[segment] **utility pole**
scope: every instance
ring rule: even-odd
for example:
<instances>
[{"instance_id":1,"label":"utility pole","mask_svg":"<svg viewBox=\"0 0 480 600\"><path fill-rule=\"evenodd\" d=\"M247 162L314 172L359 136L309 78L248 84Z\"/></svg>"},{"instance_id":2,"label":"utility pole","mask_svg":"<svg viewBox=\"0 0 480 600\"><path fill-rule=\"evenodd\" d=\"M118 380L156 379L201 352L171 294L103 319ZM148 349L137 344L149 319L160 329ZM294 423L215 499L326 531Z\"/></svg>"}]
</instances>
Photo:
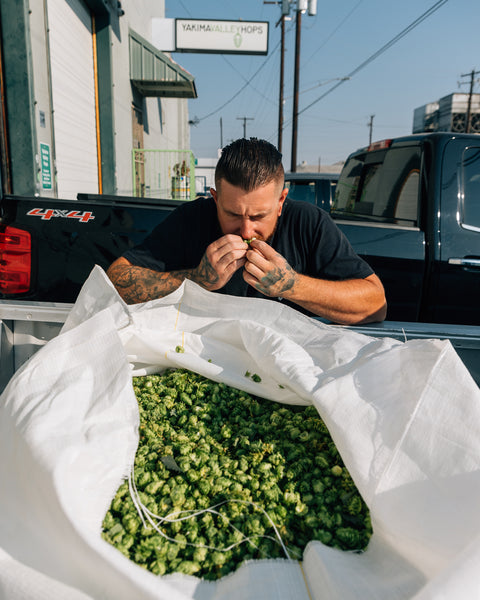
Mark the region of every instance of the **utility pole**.
<instances>
[{"instance_id":1,"label":"utility pole","mask_svg":"<svg viewBox=\"0 0 480 600\"><path fill-rule=\"evenodd\" d=\"M291 172L296 172L297 150L298 108L300 60L301 15L307 11L310 16L315 16L317 8L317 0L264 0L264 4L281 4L282 14L281 18L277 24L281 23L282 27L281 34L281 46L279 108L278 143L278 149L281 153L282 145L283 119L283 92L284 50L285 22L289 17L291 7L295 4L296 18L295 62L294 83L294 94L292 128Z\"/></svg>"},{"instance_id":2,"label":"utility pole","mask_svg":"<svg viewBox=\"0 0 480 600\"><path fill-rule=\"evenodd\" d=\"M246 121L249 120L254 120L254 118L244 117L237 117L237 120L243 120L243 137L246 138Z\"/></svg>"},{"instance_id":3,"label":"utility pole","mask_svg":"<svg viewBox=\"0 0 480 600\"><path fill-rule=\"evenodd\" d=\"M220 118L220 149L224 148L223 147L223 121L221 116Z\"/></svg>"},{"instance_id":4,"label":"utility pole","mask_svg":"<svg viewBox=\"0 0 480 600\"><path fill-rule=\"evenodd\" d=\"M296 30L295 53L294 91L292 126L291 170L292 172L296 172L297 156L298 122L298 100L299 92L298 92L300 76L300 59L301 15L308 10L309 16L316 16L317 0L296 0Z\"/></svg>"},{"instance_id":5,"label":"utility pole","mask_svg":"<svg viewBox=\"0 0 480 600\"><path fill-rule=\"evenodd\" d=\"M278 128L278 141L277 146L280 153L282 152L283 132L283 115L284 93L284 67L285 45L285 21L286 15L282 14L280 21L281 25L281 44L280 67L279 101Z\"/></svg>"},{"instance_id":6,"label":"utility pole","mask_svg":"<svg viewBox=\"0 0 480 600\"><path fill-rule=\"evenodd\" d=\"M264 0L263 4L270 4L281 5L282 14L279 20L276 24L276 28L280 23L281 27L281 39L280 62L279 93L278 125L278 138L277 147L280 153L282 151L283 135L283 122L284 118L283 114L284 102L284 68L285 46L285 21L291 19L288 17L290 10L290 0Z\"/></svg>"},{"instance_id":7,"label":"utility pole","mask_svg":"<svg viewBox=\"0 0 480 600\"><path fill-rule=\"evenodd\" d=\"M291 159L291 172L296 172L297 157L298 117L298 95L300 67L300 53L301 21L302 11L297 9L296 18L295 50L295 60L294 83L293 113L292 124L292 136Z\"/></svg>"},{"instance_id":8,"label":"utility pole","mask_svg":"<svg viewBox=\"0 0 480 600\"><path fill-rule=\"evenodd\" d=\"M465 133L470 133L470 127L471 105L473 92L474 82L475 75L479 74L480 71L475 71L475 69L471 69L473 70L468 74L462 74L461 77L470 77L470 88L468 100L467 111L465 126Z\"/></svg>"},{"instance_id":9,"label":"utility pole","mask_svg":"<svg viewBox=\"0 0 480 600\"><path fill-rule=\"evenodd\" d=\"M373 124L373 120L375 115L371 115L370 118L368 126L369 128L369 146L372 142L372 138Z\"/></svg>"}]
</instances>

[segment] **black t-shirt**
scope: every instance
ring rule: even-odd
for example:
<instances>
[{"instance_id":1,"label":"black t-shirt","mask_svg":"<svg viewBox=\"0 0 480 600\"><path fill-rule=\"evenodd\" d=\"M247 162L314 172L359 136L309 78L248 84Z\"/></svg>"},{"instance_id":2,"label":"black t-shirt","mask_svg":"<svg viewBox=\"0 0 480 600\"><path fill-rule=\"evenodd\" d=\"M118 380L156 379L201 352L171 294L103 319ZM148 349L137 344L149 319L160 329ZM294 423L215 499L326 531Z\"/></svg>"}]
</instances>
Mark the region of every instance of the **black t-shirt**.
<instances>
[{"instance_id":1,"label":"black t-shirt","mask_svg":"<svg viewBox=\"0 0 480 600\"><path fill-rule=\"evenodd\" d=\"M341 280L367 277L373 273L371 267L356 254L348 241L326 212L312 204L286 198L271 245L278 253L282 255L296 272L317 278L332 280ZM181 205L159 224L141 244L123 254L132 264L164 272L197 267L208 245L223 235L218 222L215 201L211 198L200 198ZM225 286L217 292L239 296L266 297L245 282L242 275L242 269L239 269ZM290 304L298 310L302 310L298 305Z\"/></svg>"}]
</instances>

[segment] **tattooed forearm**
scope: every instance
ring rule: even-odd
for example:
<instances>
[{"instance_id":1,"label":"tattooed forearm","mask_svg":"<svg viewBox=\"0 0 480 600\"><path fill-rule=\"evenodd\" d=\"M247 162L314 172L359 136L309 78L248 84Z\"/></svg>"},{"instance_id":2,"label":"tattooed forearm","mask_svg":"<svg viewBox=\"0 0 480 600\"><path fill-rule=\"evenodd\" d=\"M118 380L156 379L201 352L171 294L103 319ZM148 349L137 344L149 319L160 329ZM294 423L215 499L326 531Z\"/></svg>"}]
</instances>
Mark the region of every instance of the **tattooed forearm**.
<instances>
[{"instance_id":1,"label":"tattooed forearm","mask_svg":"<svg viewBox=\"0 0 480 600\"><path fill-rule=\"evenodd\" d=\"M122 264L120 265L112 265L107 273L109 277L123 299L128 304L133 304L147 301L165 296L177 289L186 278L190 278L193 271L189 270L177 271L168 273L158 272L140 267Z\"/></svg>"},{"instance_id":2,"label":"tattooed forearm","mask_svg":"<svg viewBox=\"0 0 480 600\"><path fill-rule=\"evenodd\" d=\"M194 281L203 287L209 289L216 285L219 280L219 276L211 264L206 255L204 255L198 267L192 271L192 280Z\"/></svg>"},{"instance_id":3,"label":"tattooed forearm","mask_svg":"<svg viewBox=\"0 0 480 600\"><path fill-rule=\"evenodd\" d=\"M288 264L285 268L275 267L262 277L256 286L258 290L265 294L270 295L280 296L292 288L295 284L297 278L297 274Z\"/></svg>"},{"instance_id":4,"label":"tattooed forearm","mask_svg":"<svg viewBox=\"0 0 480 600\"><path fill-rule=\"evenodd\" d=\"M218 287L219 276L205 254L197 268L165 272L161 272L133 265L122 259L111 265L107 273L120 295L127 304L141 303L168 295L179 287L185 279L189 279L208 290L212 290Z\"/></svg>"}]
</instances>

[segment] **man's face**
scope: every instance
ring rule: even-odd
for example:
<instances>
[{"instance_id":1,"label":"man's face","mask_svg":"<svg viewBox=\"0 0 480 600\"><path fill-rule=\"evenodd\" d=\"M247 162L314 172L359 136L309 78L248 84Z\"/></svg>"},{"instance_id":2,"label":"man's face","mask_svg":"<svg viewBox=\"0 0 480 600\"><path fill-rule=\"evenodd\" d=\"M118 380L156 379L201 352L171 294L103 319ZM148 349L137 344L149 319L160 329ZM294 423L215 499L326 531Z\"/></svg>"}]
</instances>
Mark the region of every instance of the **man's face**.
<instances>
[{"instance_id":1,"label":"man's face","mask_svg":"<svg viewBox=\"0 0 480 600\"><path fill-rule=\"evenodd\" d=\"M256 238L260 240L269 241L274 233L288 190L283 188L282 181L273 181L252 191L248 192L221 179L217 190L211 189L212 195L216 203L219 223L223 234L237 234L245 240Z\"/></svg>"}]
</instances>

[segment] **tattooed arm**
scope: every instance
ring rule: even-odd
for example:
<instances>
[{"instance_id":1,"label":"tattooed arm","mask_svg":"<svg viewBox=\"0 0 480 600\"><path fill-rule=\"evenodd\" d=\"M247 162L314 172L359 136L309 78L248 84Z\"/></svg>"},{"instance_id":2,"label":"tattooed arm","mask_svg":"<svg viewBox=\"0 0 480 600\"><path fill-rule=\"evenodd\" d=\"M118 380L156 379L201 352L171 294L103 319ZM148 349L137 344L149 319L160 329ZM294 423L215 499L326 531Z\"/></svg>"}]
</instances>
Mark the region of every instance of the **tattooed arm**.
<instances>
[{"instance_id":1,"label":"tattooed arm","mask_svg":"<svg viewBox=\"0 0 480 600\"><path fill-rule=\"evenodd\" d=\"M364 279L354 279L339 281L322 280L300 274L294 271L285 259L266 243L255 239L250 245L244 271L245 281L267 296L283 297L317 315L336 323L347 324L364 323L384 320L386 313L386 303L383 285L374 273Z\"/></svg>"},{"instance_id":2,"label":"tattooed arm","mask_svg":"<svg viewBox=\"0 0 480 600\"><path fill-rule=\"evenodd\" d=\"M167 295L179 287L185 279L190 279L210 291L214 291L224 286L229 280L237 269L245 265L246 245L240 236L228 234L209 245L199 264L196 268L165 272L161 272L131 264L128 260L122 257L113 262L106 272L120 295L127 304L144 302Z\"/></svg>"}]
</instances>

